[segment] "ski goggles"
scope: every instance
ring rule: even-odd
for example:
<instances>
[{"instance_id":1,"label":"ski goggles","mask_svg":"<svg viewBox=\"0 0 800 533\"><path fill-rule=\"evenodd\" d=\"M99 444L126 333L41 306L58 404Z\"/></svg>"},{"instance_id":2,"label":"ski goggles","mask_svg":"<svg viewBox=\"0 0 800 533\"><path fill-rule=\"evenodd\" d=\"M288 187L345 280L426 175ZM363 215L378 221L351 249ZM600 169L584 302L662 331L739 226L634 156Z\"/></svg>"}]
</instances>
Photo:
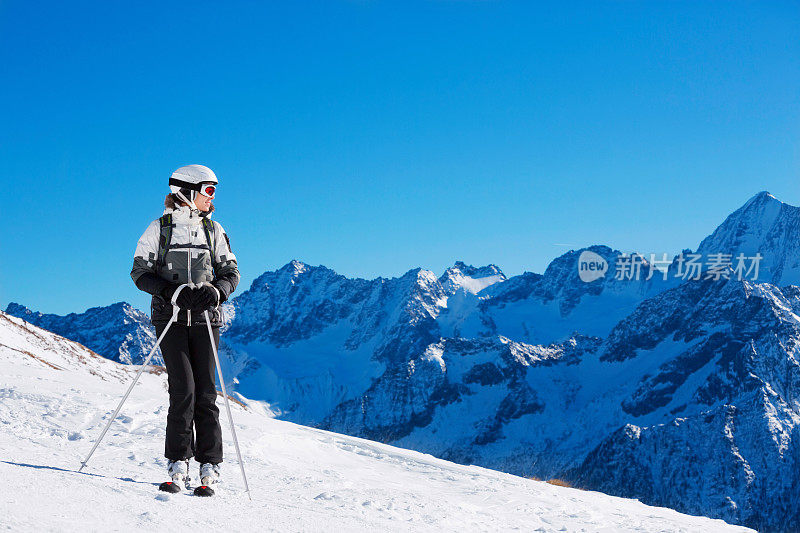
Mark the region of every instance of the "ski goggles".
<instances>
[{"instance_id":1,"label":"ski goggles","mask_svg":"<svg viewBox=\"0 0 800 533\"><path fill-rule=\"evenodd\" d=\"M216 190L216 185L208 184L200 184L200 188L198 192L199 192L205 196L214 199Z\"/></svg>"},{"instance_id":2,"label":"ski goggles","mask_svg":"<svg viewBox=\"0 0 800 533\"><path fill-rule=\"evenodd\" d=\"M210 198L214 198L216 190L216 185L209 183L197 183L197 184L188 182L174 178L170 178L169 183L170 186L176 186L187 189L192 191L196 191Z\"/></svg>"}]
</instances>

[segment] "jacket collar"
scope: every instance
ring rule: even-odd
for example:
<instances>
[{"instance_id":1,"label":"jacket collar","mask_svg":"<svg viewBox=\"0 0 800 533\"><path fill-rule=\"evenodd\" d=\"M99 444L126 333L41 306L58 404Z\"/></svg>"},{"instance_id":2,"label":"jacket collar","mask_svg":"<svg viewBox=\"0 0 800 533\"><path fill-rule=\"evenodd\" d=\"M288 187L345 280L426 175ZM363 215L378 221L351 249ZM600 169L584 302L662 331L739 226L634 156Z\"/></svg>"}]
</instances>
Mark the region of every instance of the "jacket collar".
<instances>
[{"instance_id":1,"label":"jacket collar","mask_svg":"<svg viewBox=\"0 0 800 533\"><path fill-rule=\"evenodd\" d=\"M202 224L202 218L211 218L211 213L206 214L205 216L201 216L197 211L193 211L189 206L180 206L175 208L165 208L164 214L171 214L174 223L196 225Z\"/></svg>"}]
</instances>

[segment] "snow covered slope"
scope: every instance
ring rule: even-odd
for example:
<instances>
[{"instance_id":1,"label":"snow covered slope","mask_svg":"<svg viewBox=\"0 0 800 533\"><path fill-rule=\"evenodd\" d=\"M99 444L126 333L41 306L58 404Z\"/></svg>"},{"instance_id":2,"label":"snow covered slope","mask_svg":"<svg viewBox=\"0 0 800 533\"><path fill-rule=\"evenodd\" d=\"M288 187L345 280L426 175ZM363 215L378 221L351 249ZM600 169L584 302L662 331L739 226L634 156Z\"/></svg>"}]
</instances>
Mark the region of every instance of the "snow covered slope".
<instances>
[{"instance_id":1,"label":"snow covered slope","mask_svg":"<svg viewBox=\"0 0 800 533\"><path fill-rule=\"evenodd\" d=\"M168 495L156 490L164 472L163 439L167 397L164 374L155 369L145 374L83 474L76 470L136 370L99 357L87 348L0 312L0 451L0 475L7 490L0 491L0 527L21 531L150 530L191 531L475 531L479 530L568 531L750 531L715 520L685 515L630 500L550 485L472 466L458 465L416 452L300 426L266 417L254 402L249 410L235 404L233 409L254 501L245 496L234 460L223 463L224 484L215 498L201 499L186 494ZM224 428L227 458L234 450Z\"/></svg>"},{"instance_id":2,"label":"snow covered slope","mask_svg":"<svg viewBox=\"0 0 800 533\"><path fill-rule=\"evenodd\" d=\"M22 318L35 325L80 343L101 355L112 360L128 364L140 364L150 351L156 340L155 331L150 323L149 316L124 302L119 302L108 306L91 308L82 313L71 313L65 316L35 312L22 305L12 302L7 306L6 313ZM152 362L156 364L164 364L158 353Z\"/></svg>"}]
</instances>

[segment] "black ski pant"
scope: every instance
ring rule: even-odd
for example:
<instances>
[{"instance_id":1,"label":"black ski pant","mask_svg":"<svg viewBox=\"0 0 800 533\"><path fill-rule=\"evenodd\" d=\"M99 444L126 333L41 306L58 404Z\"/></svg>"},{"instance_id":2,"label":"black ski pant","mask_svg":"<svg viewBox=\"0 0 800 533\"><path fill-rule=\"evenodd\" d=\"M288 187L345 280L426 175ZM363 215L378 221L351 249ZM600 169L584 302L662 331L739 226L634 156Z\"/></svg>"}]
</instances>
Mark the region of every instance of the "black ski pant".
<instances>
[{"instance_id":1,"label":"black ski pant","mask_svg":"<svg viewBox=\"0 0 800 533\"><path fill-rule=\"evenodd\" d=\"M189 326L173 323L161 342L160 347L168 374L169 400L165 446L165 456L170 460L188 459L194 456L198 462L222 463L222 437L219 419L219 410L216 405L215 362L207 326L206 324ZM219 346L219 327L212 327L215 344ZM157 337L161 334L167 324L155 325Z\"/></svg>"}]
</instances>

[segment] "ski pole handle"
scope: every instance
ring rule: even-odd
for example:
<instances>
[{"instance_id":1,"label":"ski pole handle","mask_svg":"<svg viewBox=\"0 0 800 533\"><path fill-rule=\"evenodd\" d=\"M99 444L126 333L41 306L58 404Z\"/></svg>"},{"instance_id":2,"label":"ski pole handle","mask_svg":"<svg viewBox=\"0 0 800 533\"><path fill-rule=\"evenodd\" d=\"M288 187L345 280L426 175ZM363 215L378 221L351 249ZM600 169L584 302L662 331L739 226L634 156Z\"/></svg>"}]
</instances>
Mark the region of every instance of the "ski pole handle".
<instances>
[{"instance_id":1,"label":"ski pole handle","mask_svg":"<svg viewBox=\"0 0 800 533\"><path fill-rule=\"evenodd\" d=\"M208 286L212 288L214 291L217 297L217 302L215 306L214 305L215 308L219 307L222 302L221 301L221 295L219 289L218 289L210 282L206 281L199 284L195 284L194 287L197 288L204 286Z\"/></svg>"},{"instance_id":2,"label":"ski pole handle","mask_svg":"<svg viewBox=\"0 0 800 533\"><path fill-rule=\"evenodd\" d=\"M193 284L189 283L185 283L178 286L173 294L171 299L171 303L173 307L173 315L177 315L176 309L178 310L176 303L177 298L181 290L188 287L193 289Z\"/></svg>"}]
</instances>

